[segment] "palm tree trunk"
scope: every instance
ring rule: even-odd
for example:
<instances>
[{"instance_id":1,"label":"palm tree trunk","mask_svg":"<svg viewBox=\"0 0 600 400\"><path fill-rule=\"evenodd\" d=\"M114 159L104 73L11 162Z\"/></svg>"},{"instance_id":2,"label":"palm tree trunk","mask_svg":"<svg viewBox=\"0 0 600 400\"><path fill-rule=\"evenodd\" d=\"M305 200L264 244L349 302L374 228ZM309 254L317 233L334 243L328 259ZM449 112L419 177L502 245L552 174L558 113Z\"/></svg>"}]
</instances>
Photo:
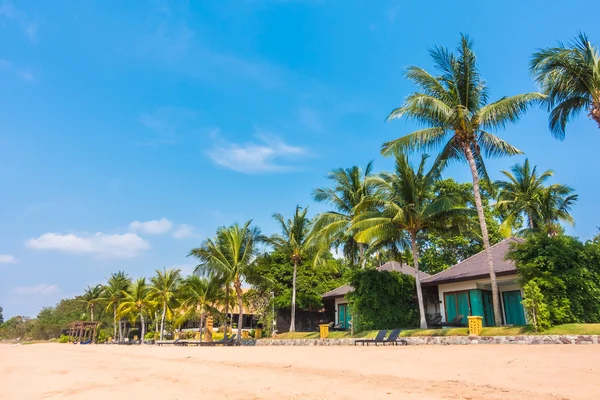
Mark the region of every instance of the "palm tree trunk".
<instances>
[{"instance_id":1,"label":"palm tree trunk","mask_svg":"<svg viewBox=\"0 0 600 400\"><path fill-rule=\"evenodd\" d=\"M495 322L497 326L502 325L502 321L499 300L499 294L490 245L488 231L481 199L478 173L473 154L469 145L465 145L464 148L465 154L471 170L472 175L475 203L478 215L484 246L484 250L486 254L489 270L492 292L492 299Z\"/></svg>"},{"instance_id":2,"label":"palm tree trunk","mask_svg":"<svg viewBox=\"0 0 600 400\"><path fill-rule=\"evenodd\" d=\"M116 339L117 335L117 308L116 304L113 304L113 341Z\"/></svg>"},{"instance_id":3,"label":"palm tree trunk","mask_svg":"<svg viewBox=\"0 0 600 400\"><path fill-rule=\"evenodd\" d=\"M143 314L143 309L140 309L141 330L141 336L140 338L141 342L139 343L144 344L145 334L145 322Z\"/></svg>"},{"instance_id":4,"label":"palm tree trunk","mask_svg":"<svg viewBox=\"0 0 600 400\"><path fill-rule=\"evenodd\" d=\"M163 305L163 309L161 318L160 335L160 340L163 340L164 324L166 313L166 301Z\"/></svg>"},{"instance_id":5,"label":"palm tree trunk","mask_svg":"<svg viewBox=\"0 0 600 400\"><path fill-rule=\"evenodd\" d=\"M417 295L419 311L420 315L420 325L421 329L427 329L427 323L426 321L424 304L419 272L418 251L416 239L416 233L411 233L411 239L413 260L413 264L415 271L415 279Z\"/></svg>"},{"instance_id":6,"label":"palm tree trunk","mask_svg":"<svg viewBox=\"0 0 600 400\"><path fill-rule=\"evenodd\" d=\"M297 261L294 261L293 277L292 286L292 292L291 313L291 318L289 332L295 332L295 319L296 297L296 289L297 267Z\"/></svg>"},{"instance_id":7,"label":"palm tree trunk","mask_svg":"<svg viewBox=\"0 0 600 400\"><path fill-rule=\"evenodd\" d=\"M123 337L122 324L123 322L121 318L119 320L119 342L121 342L123 341Z\"/></svg>"},{"instance_id":8,"label":"palm tree trunk","mask_svg":"<svg viewBox=\"0 0 600 400\"><path fill-rule=\"evenodd\" d=\"M227 335L228 329L229 307L229 285L230 284L226 283L225 288L225 319L224 334Z\"/></svg>"},{"instance_id":9,"label":"palm tree trunk","mask_svg":"<svg viewBox=\"0 0 600 400\"><path fill-rule=\"evenodd\" d=\"M362 269L366 268L365 267L364 250L364 243L358 243L359 251L359 264Z\"/></svg>"},{"instance_id":10,"label":"palm tree trunk","mask_svg":"<svg viewBox=\"0 0 600 400\"><path fill-rule=\"evenodd\" d=\"M529 228L532 229L534 228L534 222L533 217L530 213L528 216L529 226Z\"/></svg>"},{"instance_id":11,"label":"palm tree trunk","mask_svg":"<svg viewBox=\"0 0 600 400\"><path fill-rule=\"evenodd\" d=\"M237 337L237 345L240 345L241 341L242 332L243 312L243 293L241 287L241 281L238 280L234 282L234 286L236 291L238 302L238 306L239 312L238 316Z\"/></svg>"},{"instance_id":12,"label":"palm tree trunk","mask_svg":"<svg viewBox=\"0 0 600 400\"><path fill-rule=\"evenodd\" d=\"M90 306L91 320L91 322L94 322L94 306L93 302Z\"/></svg>"},{"instance_id":13,"label":"palm tree trunk","mask_svg":"<svg viewBox=\"0 0 600 400\"><path fill-rule=\"evenodd\" d=\"M202 341L203 337L203 325L204 315L204 311L202 311L200 317L199 337L199 340Z\"/></svg>"}]
</instances>

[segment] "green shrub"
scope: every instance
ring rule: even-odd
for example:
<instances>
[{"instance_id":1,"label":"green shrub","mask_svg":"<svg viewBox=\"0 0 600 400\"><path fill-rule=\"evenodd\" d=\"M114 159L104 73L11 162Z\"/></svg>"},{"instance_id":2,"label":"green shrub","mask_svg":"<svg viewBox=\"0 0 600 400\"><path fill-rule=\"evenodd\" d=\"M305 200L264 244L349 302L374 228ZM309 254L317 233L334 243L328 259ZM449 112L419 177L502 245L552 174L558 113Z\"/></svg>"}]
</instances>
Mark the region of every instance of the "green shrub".
<instances>
[{"instance_id":1,"label":"green shrub","mask_svg":"<svg viewBox=\"0 0 600 400\"><path fill-rule=\"evenodd\" d=\"M145 340L155 340L157 336L158 336L156 332L147 332L144 337Z\"/></svg>"},{"instance_id":2,"label":"green shrub","mask_svg":"<svg viewBox=\"0 0 600 400\"><path fill-rule=\"evenodd\" d=\"M69 343L70 341L70 340L69 336L65 335L61 335L59 339L58 340L59 343Z\"/></svg>"},{"instance_id":3,"label":"green shrub","mask_svg":"<svg viewBox=\"0 0 600 400\"><path fill-rule=\"evenodd\" d=\"M97 334L97 335L96 339L97 343L105 343L109 340L107 339L113 334L104 329L100 329Z\"/></svg>"},{"instance_id":4,"label":"green shrub","mask_svg":"<svg viewBox=\"0 0 600 400\"><path fill-rule=\"evenodd\" d=\"M352 309L353 321L357 331L413 327L418 325L419 318L415 300L416 294L415 277L394 272L366 269L354 272L351 277L350 284L355 290L347 295Z\"/></svg>"},{"instance_id":5,"label":"green shrub","mask_svg":"<svg viewBox=\"0 0 600 400\"><path fill-rule=\"evenodd\" d=\"M536 332L542 330L547 329L551 327L550 313L548 307L544 301L544 296L535 280L532 280L523 287L525 297L522 302L529 322L532 327Z\"/></svg>"}]
</instances>

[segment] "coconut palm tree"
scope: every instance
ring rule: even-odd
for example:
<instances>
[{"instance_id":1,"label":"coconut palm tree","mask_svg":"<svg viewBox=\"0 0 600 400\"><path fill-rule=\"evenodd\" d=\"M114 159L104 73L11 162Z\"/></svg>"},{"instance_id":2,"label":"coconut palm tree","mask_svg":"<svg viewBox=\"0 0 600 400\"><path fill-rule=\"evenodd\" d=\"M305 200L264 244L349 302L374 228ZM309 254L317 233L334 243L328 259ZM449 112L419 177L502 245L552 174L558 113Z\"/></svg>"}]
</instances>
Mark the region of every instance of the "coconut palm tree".
<instances>
[{"instance_id":1,"label":"coconut palm tree","mask_svg":"<svg viewBox=\"0 0 600 400\"><path fill-rule=\"evenodd\" d=\"M543 226L547 227L559 221L566 222L572 224L573 220L569 213L570 208L577 199L577 195L573 194L573 189L565 185L556 184L545 186L546 181L554 175L553 171L547 170L538 175L536 166L531 167L528 159L522 164L515 164L510 171L501 171L508 180L496 180L495 185L498 192L498 199L496 206L498 210L505 213L505 218L500 227L505 235L509 234L511 229L518 217L522 215L526 217L528 228L518 232L522 235L537 231Z\"/></svg>"},{"instance_id":2,"label":"coconut palm tree","mask_svg":"<svg viewBox=\"0 0 600 400\"><path fill-rule=\"evenodd\" d=\"M292 218L286 221L282 214L277 213L272 216L279 225L281 230L281 234L275 234L269 237L265 237L262 239L276 250L289 256L293 266L292 290L290 332L295 332L295 326L296 290L297 268L302 262L310 257L318 257L319 249L320 246L318 240L314 240L310 235L312 222L307 216L308 209L297 206L294 214Z\"/></svg>"},{"instance_id":3,"label":"coconut palm tree","mask_svg":"<svg viewBox=\"0 0 600 400\"><path fill-rule=\"evenodd\" d=\"M232 283L235 290L238 302L238 327L237 343L240 343L242 331L243 299L242 282L249 283L258 278L254 272L252 262L256 253L256 245L261 232L255 227L251 227L251 221L247 221L242 227L237 224L227 227L220 227L215 238L205 240L200 247L191 250L189 255L198 259L199 263L195 270L196 274L214 277Z\"/></svg>"},{"instance_id":4,"label":"coconut palm tree","mask_svg":"<svg viewBox=\"0 0 600 400\"><path fill-rule=\"evenodd\" d=\"M399 231L406 231L410 237L413 263L415 270L417 296L420 315L420 325L423 329L427 328L423 297L419 274L419 250L417 242L417 237L421 231L433 228L447 227L469 214L470 210L460 206L465 201L460 195L451 193L444 195L434 195L434 186L436 181L440 179L440 165L436 164L429 171L425 171L427 155L422 156L418 169L414 170L410 164L406 155L397 155L395 173L383 173L377 177L369 179L382 190L382 196L375 200L379 209L361 214L354 219L352 228L357 231L357 240L371 241L396 236Z\"/></svg>"},{"instance_id":5,"label":"coconut palm tree","mask_svg":"<svg viewBox=\"0 0 600 400\"><path fill-rule=\"evenodd\" d=\"M123 291L127 290L130 284L130 279L126 273L122 271L112 274L107 281L107 284L103 286L103 292L102 301L107 304L106 309L107 313L112 307L113 315L113 338L117 338L117 309L123 297ZM119 343L123 340L122 326L119 322Z\"/></svg>"},{"instance_id":6,"label":"coconut palm tree","mask_svg":"<svg viewBox=\"0 0 600 400\"><path fill-rule=\"evenodd\" d=\"M546 102L550 111L549 126L554 136L563 140L567 123L582 111L587 111L590 118L594 120L600 129L600 54L598 48L592 45L585 34L580 33L574 40L566 45L559 43L558 47L542 49L533 54L530 65L531 71L547 98Z\"/></svg>"},{"instance_id":7,"label":"coconut palm tree","mask_svg":"<svg viewBox=\"0 0 600 400\"><path fill-rule=\"evenodd\" d=\"M332 187L314 189L313 197L316 202L328 202L335 209L318 215L312 230L327 243L332 243L337 246L342 245L344 254L354 266L358 263L364 268L365 244L356 242L354 236L350 231L351 221L356 217L355 208L367 197L373 195L374 187L368 183L368 179L371 175L373 162L371 160L363 171L357 166L344 169L340 168L330 171L326 178L333 182Z\"/></svg>"},{"instance_id":8,"label":"coconut palm tree","mask_svg":"<svg viewBox=\"0 0 600 400\"><path fill-rule=\"evenodd\" d=\"M134 323L139 315L141 326L141 343L144 343L144 340L146 332L146 323L145 318L154 302L151 298L150 293L150 287L147 283L146 278L139 278L128 289L123 291L123 297L118 308L118 316L121 318L128 316L132 316Z\"/></svg>"},{"instance_id":9,"label":"coconut palm tree","mask_svg":"<svg viewBox=\"0 0 600 400\"><path fill-rule=\"evenodd\" d=\"M553 185L544 190L540 199L540 210L537 219L537 230L546 230L550 236L556 236L560 231L560 222L565 222L574 226L574 220L570 214L571 209L578 199L578 195L573 193L573 189L565 185Z\"/></svg>"},{"instance_id":10,"label":"coconut palm tree","mask_svg":"<svg viewBox=\"0 0 600 400\"><path fill-rule=\"evenodd\" d=\"M200 341L203 337L203 324L205 315L213 315L219 312L215 304L223 301L225 292L222 289L223 285L222 282L214 277L200 277L196 275L191 275L183 281L180 297L182 313L177 322L182 323L190 319L199 315L200 324L199 329Z\"/></svg>"},{"instance_id":11,"label":"coconut palm tree","mask_svg":"<svg viewBox=\"0 0 600 400\"><path fill-rule=\"evenodd\" d=\"M480 75L470 39L463 34L456 54L451 53L447 48L434 47L430 52L439 75L435 76L423 69L415 66L408 67L405 76L419 87L420 91L410 94L399 108L394 109L388 117L388 121L404 117L424 125L424 129L418 130L392 141L382 144L382 154L387 155L412 150L426 150L443 146L436 162L444 164L451 160L467 160L472 176L475 202L488 264L493 295L493 305L496 321L501 321L498 290L485 217L480 192L480 177L488 180L482 156L494 157L515 155L523 152L489 132L518 121L531 104L545 98L541 93L530 93L502 98L492 103L488 103L488 90Z\"/></svg>"},{"instance_id":12,"label":"coconut palm tree","mask_svg":"<svg viewBox=\"0 0 600 400\"><path fill-rule=\"evenodd\" d=\"M90 319L93 323L94 319L94 314L96 306L102 302L103 298L103 289L102 285L97 285L92 287L88 285L85 290L83 295L78 299L85 304L87 309L90 311Z\"/></svg>"},{"instance_id":13,"label":"coconut palm tree","mask_svg":"<svg viewBox=\"0 0 600 400\"><path fill-rule=\"evenodd\" d=\"M162 309L161 313L160 336L160 340L163 340L165 318L169 315L173 315L173 303L175 302L181 281L181 271L178 269L168 269L163 268L163 270L156 270L156 275L151 278L150 295L152 299L160 304Z\"/></svg>"}]
</instances>

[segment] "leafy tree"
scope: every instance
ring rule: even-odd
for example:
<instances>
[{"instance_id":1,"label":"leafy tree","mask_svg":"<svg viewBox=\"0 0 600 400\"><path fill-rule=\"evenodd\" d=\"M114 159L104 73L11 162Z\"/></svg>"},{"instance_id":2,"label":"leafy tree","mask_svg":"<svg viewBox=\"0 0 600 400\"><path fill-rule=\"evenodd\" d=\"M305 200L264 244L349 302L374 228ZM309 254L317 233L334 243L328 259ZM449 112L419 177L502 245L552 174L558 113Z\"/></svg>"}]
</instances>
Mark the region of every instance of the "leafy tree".
<instances>
[{"instance_id":1,"label":"leafy tree","mask_svg":"<svg viewBox=\"0 0 600 400\"><path fill-rule=\"evenodd\" d=\"M3 309L0 305L0 325L4 322L3 315Z\"/></svg>"},{"instance_id":2,"label":"leafy tree","mask_svg":"<svg viewBox=\"0 0 600 400\"><path fill-rule=\"evenodd\" d=\"M368 179L371 175L373 163L369 162L363 171L357 166L345 169L339 168L331 171L326 177L333 183L332 187L316 189L313 193L313 198L318 202L326 202L333 206L334 210L323 213L317 217L313 230L328 243L333 243L336 248L342 246L344 256L353 264L358 264L364 267L365 253L365 243L357 242L350 229L351 221L357 216L356 211L358 205L366 198L372 195L375 189Z\"/></svg>"},{"instance_id":3,"label":"leafy tree","mask_svg":"<svg viewBox=\"0 0 600 400\"><path fill-rule=\"evenodd\" d=\"M22 339L31 338L32 333L34 326L34 321L27 317L21 316L16 316L9 319L0 326L0 337L10 339Z\"/></svg>"},{"instance_id":4,"label":"leafy tree","mask_svg":"<svg viewBox=\"0 0 600 400\"><path fill-rule=\"evenodd\" d=\"M353 311L353 321L357 331L380 329L389 329L401 327L413 327L417 325L419 318L414 300L415 286L415 278L411 276L398 273L399 272L379 271L370 269L354 270L349 283L355 290L347 295Z\"/></svg>"},{"instance_id":5,"label":"leafy tree","mask_svg":"<svg viewBox=\"0 0 600 400\"><path fill-rule=\"evenodd\" d=\"M277 251L287 254L293 265L292 290L290 332L295 332L295 326L296 296L297 270L302 261L316 256L318 251L316 241L311 240L309 235L312 225L311 221L306 215L308 210L297 206L294 214L292 218L286 221L282 215L278 213L274 214L273 217L279 225L281 230L281 234L275 234L269 237L262 238Z\"/></svg>"},{"instance_id":6,"label":"leafy tree","mask_svg":"<svg viewBox=\"0 0 600 400\"><path fill-rule=\"evenodd\" d=\"M107 282L103 287L103 292L102 301L107 304L106 309L107 313L111 308L113 312L113 339L117 337L117 309L123 297L123 292L129 288L130 283L130 279L126 273L122 271L118 271L117 273L112 273ZM121 323L120 322L118 327L119 331L119 342L123 341L123 336Z\"/></svg>"},{"instance_id":7,"label":"leafy tree","mask_svg":"<svg viewBox=\"0 0 600 400\"><path fill-rule=\"evenodd\" d=\"M94 322L94 312L97 305L100 304L103 299L102 294L103 296L103 289L102 285L97 285L93 287L87 286L84 293L79 299L86 305L86 307L90 312L91 321Z\"/></svg>"},{"instance_id":8,"label":"leafy tree","mask_svg":"<svg viewBox=\"0 0 600 400\"><path fill-rule=\"evenodd\" d=\"M144 343L146 328L145 316L149 311L153 304L150 294L150 287L147 283L145 278L139 278L130 286L128 290L123 292L123 297L118 308L118 314L120 317L129 316L133 316L133 321L137 321L137 316L139 316L141 327L141 334L140 332L141 343Z\"/></svg>"},{"instance_id":9,"label":"leafy tree","mask_svg":"<svg viewBox=\"0 0 600 400\"><path fill-rule=\"evenodd\" d=\"M195 275L191 275L183 281L182 288L180 296L181 300L181 309L183 312L178 319L181 322L189 320L195 317L199 314L199 327L200 341L203 337L203 324L205 315L215 315L219 313L216 304L223 301L225 292L222 290L223 282L213 277L206 278Z\"/></svg>"},{"instance_id":10,"label":"leafy tree","mask_svg":"<svg viewBox=\"0 0 600 400\"><path fill-rule=\"evenodd\" d=\"M160 340L163 340L166 315L173 316L173 304L177 298L180 282L181 284L181 274L179 269L168 269L163 268L163 270L156 270L156 275L151 278L150 297L155 301L160 304L161 308Z\"/></svg>"},{"instance_id":11,"label":"leafy tree","mask_svg":"<svg viewBox=\"0 0 600 400\"><path fill-rule=\"evenodd\" d=\"M510 171L502 171L507 180L498 180L495 184L498 190L498 201L496 205L498 210L506 212L506 217L501 226L502 231L510 233L511 227L520 216L525 216L528 223L528 229L520 232L522 234L528 234L538 231L543 228L550 228L560 221L573 224L573 220L569 212L570 208L576 201L578 197L569 186L559 184L545 185L546 181L553 176L553 171L547 170L538 175L536 166L531 167L528 159L522 164L515 164Z\"/></svg>"},{"instance_id":12,"label":"leafy tree","mask_svg":"<svg viewBox=\"0 0 600 400\"><path fill-rule=\"evenodd\" d=\"M536 332L540 330L546 329L551 327L550 314L547 306L544 301L544 296L535 280L530 280L523 288L525 297L522 303L526 312L530 324Z\"/></svg>"},{"instance_id":13,"label":"leafy tree","mask_svg":"<svg viewBox=\"0 0 600 400\"><path fill-rule=\"evenodd\" d=\"M562 140L564 137L567 123L582 111L589 111L589 117L595 121L600 129L600 54L597 47L592 45L585 34L580 33L574 40L566 45L559 43L558 47L542 49L534 54L531 61L530 67L536 81L541 87L543 92L547 97L546 102L550 111L550 129L554 136Z\"/></svg>"},{"instance_id":14,"label":"leafy tree","mask_svg":"<svg viewBox=\"0 0 600 400\"><path fill-rule=\"evenodd\" d=\"M381 189L381 197L373 200L378 205L377 210L360 214L353 222L352 228L357 232L357 240L369 242L378 239L397 236L398 231L406 231L410 237L413 262L416 274L416 287L421 328L427 328L425 311L419 273L419 249L417 243L417 238L420 233L433 227L446 228L468 215L469 210L460 206L462 200L459 193L450 193L434 197L431 196L436 181L440 179L440 166L436 165L428 171L425 170L428 155L422 155L418 169L414 170L410 164L406 155L396 155L396 173L384 173L377 177L370 178L374 184Z\"/></svg>"},{"instance_id":15,"label":"leafy tree","mask_svg":"<svg viewBox=\"0 0 600 400\"><path fill-rule=\"evenodd\" d=\"M421 68L414 66L409 67L405 75L419 87L420 91L409 95L402 106L396 109L388 116L388 120L405 117L423 124L427 127L382 145L382 154L402 153L407 150L425 150L442 145L442 150L437 160L442 166L451 160L467 160L472 175L475 204L478 214L481 232L488 263L493 296L493 308L496 321L501 321L498 291L486 220L480 192L480 177L487 179L483 156L494 157L515 155L523 152L489 132L517 121L532 103L543 99L543 95L536 93L530 93L509 97L504 97L492 103L488 103L488 90L479 72L475 54L472 49L472 41L466 36L462 36L456 55L445 48L435 47L430 52L439 75L435 76Z\"/></svg>"},{"instance_id":16,"label":"leafy tree","mask_svg":"<svg viewBox=\"0 0 600 400\"><path fill-rule=\"evenodd\" d=\"M525 242L513 245L506 258L514 261L525 286L533 280L541 291L548 307L551 325L576 322L600 322L600 304L597 300L600 296L600 240L596 239L585 244L573 237L563 235L549 236L546 231L530 236Z\"/></svg>"},{"instance_id":17,"label":"leafy tree","mask_svg":"<svg viewBox=\"0 0 600 400\"><path fill-rule=\"evenodd\" d=\"M192 249L189 255L199 259L199 265L195 268L195 273L211 276L232 283L236 292L238 303L238 327L237 344L241 342L243 307L243 300L242 281L250 283L261 278L255 274L252 262L256 252L256 244L260 234L258 229L250 226L252 221L248 221L242 226L235 224L229 227L220 227L215 238L205 240L199 248Z\"/></svg>"}]
</instances>

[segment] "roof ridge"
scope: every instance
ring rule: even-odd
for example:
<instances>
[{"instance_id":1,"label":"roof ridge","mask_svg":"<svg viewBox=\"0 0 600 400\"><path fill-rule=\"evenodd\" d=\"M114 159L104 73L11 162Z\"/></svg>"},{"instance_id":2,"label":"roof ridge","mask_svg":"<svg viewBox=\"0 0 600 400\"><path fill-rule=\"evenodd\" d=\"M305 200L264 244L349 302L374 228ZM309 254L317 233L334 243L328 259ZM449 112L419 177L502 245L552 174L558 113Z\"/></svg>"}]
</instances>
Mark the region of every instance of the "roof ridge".
<instances>
[{"instance_id":1,"label":"roof ridge","mask_svg":"<svg viewBox=\"0 0 600 400\"><path fill-rule=\"evenodd\" d=\"M439 275L456 267L464 263L478 255L482 253L485 253L485 249L459 262L448 268L426 278L424 279L432 279L438 275ZM511 236L498 242L491 246L490 245L490 250L495 247L507 241L517 239L516 237Z\"/></svg>"}]
</instances>

